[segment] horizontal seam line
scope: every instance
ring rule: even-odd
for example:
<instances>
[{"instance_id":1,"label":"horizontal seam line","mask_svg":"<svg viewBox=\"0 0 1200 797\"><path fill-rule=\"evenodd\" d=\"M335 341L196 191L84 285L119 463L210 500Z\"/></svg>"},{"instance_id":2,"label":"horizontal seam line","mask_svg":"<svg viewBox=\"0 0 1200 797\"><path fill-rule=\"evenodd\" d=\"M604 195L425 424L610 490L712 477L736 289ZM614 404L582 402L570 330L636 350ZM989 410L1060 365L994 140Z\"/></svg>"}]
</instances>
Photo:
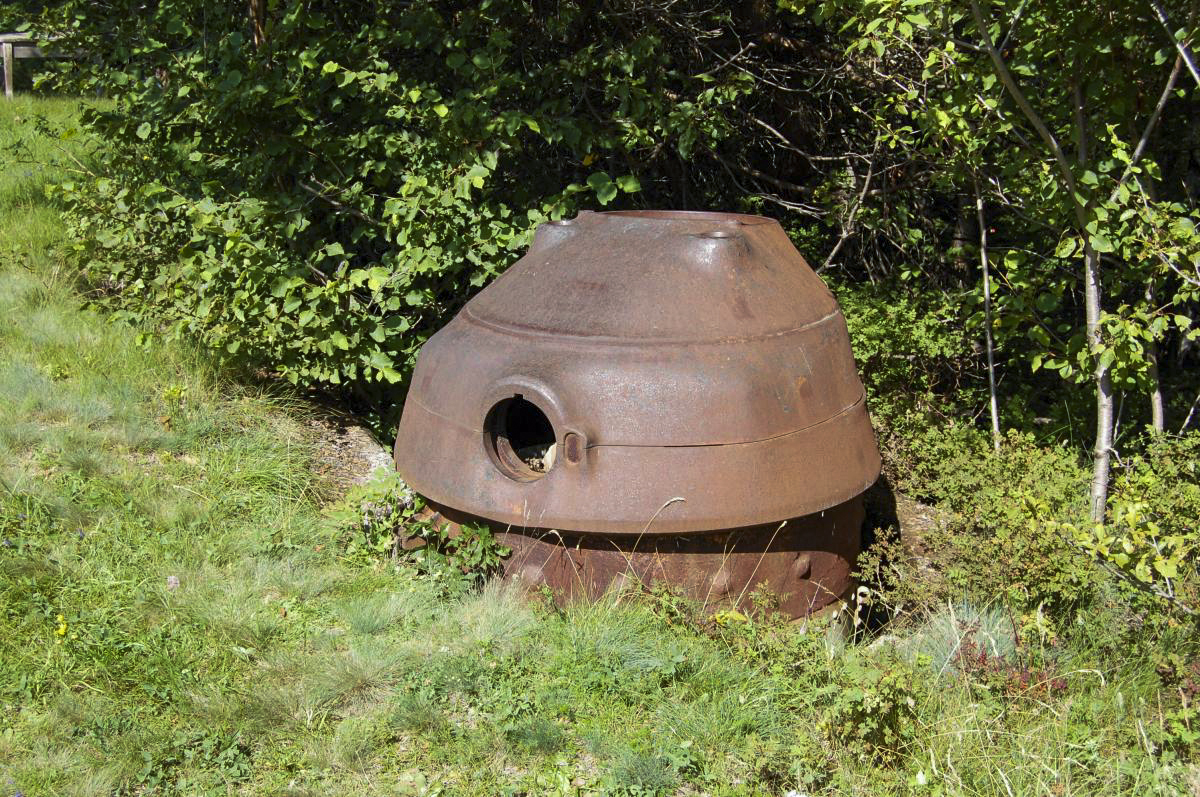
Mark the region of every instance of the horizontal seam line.
<instances>
[{"instance_id":1,"label":"horizontal seam line","mask_svg":"<svg viewBox=\"0 0 1200 797\"><path fill-rule=\"evenodd\" d=\"M660 345L717 345L746 343L787 336L821 326L839 315L841 310L836 307L829 313L821 318L795 328L753 336L704 339L678 338L630 338L605 335L591 335L576 333L556 332L533 326L503 323L482 319L467 306L461 315L469 322L493 331L518 337L522 336L629 346Z\"/></svg>"},{"instance_id":2,"label":"horizontal seam line","mask_svg":"<svg viewBox=\"0 0 1200 797\"><path fill-rule=\"evenodd\" d=\"M856 401L824 419L801 428L753 440L728 442L699 443L651 444L623 443L589 443L585 449L607 448L701 448L727 446L750 445L774 440L804 432L833 421L845 415L864 403L865 390ZM462 425L450 418L431 409L415 397L411 400L424 411L458 428L471 433L482 434L484 430Z\"/></svg>"}]
</instances>

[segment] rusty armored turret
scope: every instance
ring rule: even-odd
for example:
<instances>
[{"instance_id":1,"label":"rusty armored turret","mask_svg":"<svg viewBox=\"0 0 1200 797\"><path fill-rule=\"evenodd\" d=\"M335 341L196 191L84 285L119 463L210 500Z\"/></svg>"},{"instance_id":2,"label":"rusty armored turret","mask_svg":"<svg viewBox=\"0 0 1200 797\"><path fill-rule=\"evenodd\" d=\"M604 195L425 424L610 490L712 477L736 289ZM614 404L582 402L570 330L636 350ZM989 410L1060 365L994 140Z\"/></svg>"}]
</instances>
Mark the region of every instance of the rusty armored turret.
<instances>
[{"instance_id":1,"label":"rusty armored turret","mask_svg":"<svg viewBox=\"0 0 1200 797\"><path fill-rule=\"evenodd\" d=\"M618 583L665 580L709 604L736 604L763 585L782 598L782 608L797 616L829 604L847 591L861 536L862 494L879 476L880 461L842 315L834 297L801 257L777 222L758 216L699 212L631 211L590 214L541 225L527 254L474 299L421 350L400 424L394 456L400 473L448 523L488 523L513 550L505 574L548 585L565 594L595 596Z\"/></svg>"}]
</instances>

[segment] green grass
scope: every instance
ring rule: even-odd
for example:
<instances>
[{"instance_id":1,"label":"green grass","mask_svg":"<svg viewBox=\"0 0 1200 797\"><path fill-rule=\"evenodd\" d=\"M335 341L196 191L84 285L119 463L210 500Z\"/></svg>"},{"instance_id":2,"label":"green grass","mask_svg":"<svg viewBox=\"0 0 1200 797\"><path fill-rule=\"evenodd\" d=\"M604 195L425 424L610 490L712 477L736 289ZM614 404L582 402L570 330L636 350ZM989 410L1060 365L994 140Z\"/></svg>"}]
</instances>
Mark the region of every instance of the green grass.
<instances>
[{"instance_id":1,"label":"green grass","mask_svg":"<svg viewBox=\"0 0 1200 797\"><path fill-rule=\"evenodd\" d=\"M992 676L944 666L963 637L946 617L935 617L895 645L847 645L813 627L689 616L670 595L626 596L561 609L498 584L463 591L383 558L350 555L326 514L309 468L312 445L300 402L237 384L183 344L153 341L82 306L75 280L54 252L62 231L42 187L71 168L62 146L83 157L86 145L41 137L30 120L39 113L68 125L77 107L69 101L24 100L0 106L0 151L20 141L31 162L8 164L0 175L0 703L0 795L279 794L451 795L1116 794L1172 794L1200 788L1200 772L1171 751L1153 667L1131 657L1097 661L1108 629L1096 626L1097 643L1061 650L1044 665L1057 681L1008 687ZM972 614L1002 627L999 614Z\"/></svg>"}]
</instances>

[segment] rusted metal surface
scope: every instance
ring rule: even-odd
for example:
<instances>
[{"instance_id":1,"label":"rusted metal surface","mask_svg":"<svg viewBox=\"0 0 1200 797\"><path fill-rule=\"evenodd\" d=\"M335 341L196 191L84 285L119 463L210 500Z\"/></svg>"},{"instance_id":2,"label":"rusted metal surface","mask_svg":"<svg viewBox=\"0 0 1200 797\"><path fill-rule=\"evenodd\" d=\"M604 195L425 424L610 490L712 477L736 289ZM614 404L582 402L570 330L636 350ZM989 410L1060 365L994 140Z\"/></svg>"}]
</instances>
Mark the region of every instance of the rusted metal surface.
<instances>
[{"instance_id":1,"label":"rusted metal surface","mask_svg":"<svg viewBox=\"0 0 1200 797\"><path fill-rule=\"evenodd\" d=\"M562 600L598 598L608 591L668 583L705 607L749 607L756 591L768 590L777 602L775 609L798 618L846 597L852 585L851 574L859 549L863 516L862 498L856 498L820 513L779 523L716 532L630 536L563 532L551 529L507 529L483 519L435 505L427 509L424 519L449 526L452 534L462 525L487 525L512 552L505 562L505 575L532 587L549 585Z\"/></svg>"},{"instance_id":2,"label":"rusted metal surface","mask_svg":"<svg viewBox=\"0 0 1200 797\"><path fill-rule=\"evenodd\" d=\"M851 505L879 474L879 458L842 316L834 298L773 220L745 215L651 211L589 214L541 226L528 253L428 341L419 357L397 437L396 466L412 487L434 502L517 533L528 529L513 559L536 561L547 545L535 530L552 529L589 551L585 583L605 584L611 564L590 535L613 541L626 534L656 542L635 552L678 583L713 582L716 531L735 529L745 545L785 519L787 546L762 557L744 549L720 556L762 560L757 571L814 535L847 537L805 550L857 550L858 532L828 520L834 508ZM542 573L568 571L546 552ZM826 592L840 592L849 582L825 585ZM567 589L566 575L546 580ZM749 573L741 563L721 572Z\"/></svg>"}]
</instances>

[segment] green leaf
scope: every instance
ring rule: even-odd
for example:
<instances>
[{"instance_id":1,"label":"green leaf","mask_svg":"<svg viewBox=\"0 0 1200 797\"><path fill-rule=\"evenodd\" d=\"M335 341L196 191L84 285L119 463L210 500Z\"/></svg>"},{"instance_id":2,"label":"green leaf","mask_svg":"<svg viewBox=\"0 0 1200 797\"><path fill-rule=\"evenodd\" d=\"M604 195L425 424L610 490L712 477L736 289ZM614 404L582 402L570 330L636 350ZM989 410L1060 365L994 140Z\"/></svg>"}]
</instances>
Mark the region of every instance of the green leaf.
<instances>
[{"instance_id":1,"label":"green leaf","mask_svg":"<svg viewBox=\"0 0 1200 797\"><path fill-rule=\"evenodd\" d=\"M372 267L368 273L367 286L373 292L377 292L386 284L390 276L390 274L387 269L380 267Z\"/></svg>"},{"instance_id":2,"label":"green leaf","mask_svg":"<svg viewBox=\"0 0 1200 797\"><path fill-rule=\"evenodd\" d=\"M1114 251L1114 247L1111 241L1103 235L1097 234L1091 234L1089 238L1092 248L1096 251L1102 253L1110 253Z\"/></svg>"},{"instance_id":3,"label":"green leaf","mask_svg":"<svg viewBox=\"0 0 1200 797\"><path fill-rule=\"evenodd\" d=\"M626 175L617 178L616 183L620 190L627 193L635 193L641 191L641 186L637 177L633 175Z\"/></svg>"},{"instance_id":4,"label":"green leaf","mask_svg":"<svg viewBox=\"0 0 1200 797\"><path fill-rule=\"evenodd\" d=\"M473 187L478 188L482 188L485 182L485 178L491 175L490 169L481 164L474 164L466 175Z\"/></svg>"},{"instance_id":5,"label":"green leaf","mask_svg":"<svg viewBox=\"0 0 1200 797\"><path fill-rule=\"evenodd\" d=\"M1055 251L1055 255L1060 258L1069 258L1075 253L1078 247L1078 240L1074 236L1061 239Z\"/></svg>"},{"instance_id":6,"label":"green leaf","mask_svg":"<svg viewBox=\"0 0 1200 797\"><path fill-rule=\"evenodd\" d=\"M1153 565L1155 570L1164 578L1173 579L1178 577L1178 562L1174 559L1156 558Z\"/></svg>"},{"instance_id":7,"label":"green leaf","mask_svg":"<svg viewBox=\"0 0 1200 797\"><path fill-rule=\"evenodd\" d=\"M239 70L233 69L228 71L217 85L217 89L222 92L231 92L241 84L243 77Z\"/></svg>"},{"instance_id":8,"label":"green leaf","mask_svg":"<svg viewBox=\"0 0 1200 797\"><path fill-rule=\"evenodd\" d=\"M335 72L339 69L339 65L335 62L331 61L326 61L322 68L322 72L326 74L331 74Z\"/></svg>"},{"instance_id":9,"label":"green leaf","mask_svg":"<svg viewBox=\"0 0 1200 797\"><path fill-rule=\"evenodd\" d=\"M1042 313L1049 313L1059 306L1059 297L1052 293L1044 293L1039 295L1035 301L1036 308Z\"/></svg>"},{"instance_id":10,"label":"green leaf","mask_svg":"<svg viewBox=\"0 0 1200 797\"><path fill-rule=\"evenodd\" d=\"M348 350L350 347L350 343L346 336L343 333L335 331L330 336L331 343L338 348L344 350Z\"/></svg>"},{"instance_id":11,"label":"green leaf","mask_svg":"<svg viewBox=\"0 0 1200 797\"><path fill-rule=\"evenodd\" d=\"M605 205L617 196L618 190L617 186L606 173L598 172L589 176L587 180L587 184L595 193L600 204Z\"/></svg>"},{"instance_id":12,"label":"green leaf","mask_svg":"<svg viewBox=\"0 0 1200 797\"><path fill-rule=\"evenodd\" d=\"M144 122L136 129L136 134L140 139L145 140L148 138L152 131L152 127L149 122Z\"/></svg>"}]
</instances>

